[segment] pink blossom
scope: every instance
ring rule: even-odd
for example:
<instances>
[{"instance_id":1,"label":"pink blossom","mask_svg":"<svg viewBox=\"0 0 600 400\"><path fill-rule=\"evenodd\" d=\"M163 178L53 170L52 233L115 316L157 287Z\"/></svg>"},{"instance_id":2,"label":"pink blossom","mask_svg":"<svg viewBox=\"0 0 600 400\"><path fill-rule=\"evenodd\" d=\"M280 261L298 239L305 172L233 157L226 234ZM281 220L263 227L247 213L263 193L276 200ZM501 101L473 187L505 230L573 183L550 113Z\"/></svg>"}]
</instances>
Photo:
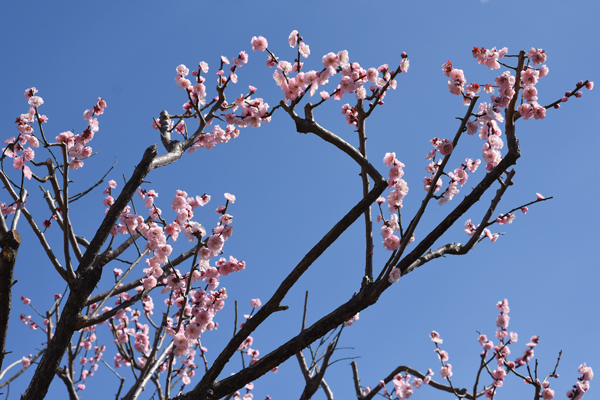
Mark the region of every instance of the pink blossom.
<instances>
[{"instance_id":1,"label":"pink blossom","mask_svg":"<svg viewBox=\"0 0 600 400\"><path fill-rule=\"evenodd\" d=\"M33 95L39 91L34 87L33 87L25 90L24 97L26 99L30 99Z\"/></svg>"},{"instance_id":2,"label":"pink blossom","mask_svg":"<svg viewBox=\"0 0 600 400\"><path fill-rule=\"evenodd\" d=\"M359 319L359 312L352 317L344 322L344 327L348 327L350 326Z\"/></svg>"},{"instance_id":3,"label":"pink blossom","mask_svg":"<svg viewBox=\"0 0 600 400\"><path fill-rule=\"evenodd\" d=\"M538 193L536 193L537 199L540 200L544 200L545 198L542 194Z\"/></svg>"},{"instance_id":4,"label":"pink blossom","mask_svg":"<svg viewBox=\"0 0 600 400\"><path fill-rule=\"evenodd\" d=\"M397 250L400 246L400 240L397 236L393 235L391 236L386 238L383 242L384 246L387 250L392 251Z\"/></svg>"},{"instance_id":5,"label":"pink blossom","mask_svg":"<svg viewBox=\"0 0 600 400\"><path fill-rule=\"evenodd\" d=\"M229 203L235 203L236 197L233 195L229 193L225 193L224 196Z\"/></svg>"},{"instance_id":6,"label":"pink blossom","mask_svg":"<svg viewBox=\"0 0 600 400\"><path fill-rule=\"evenodd\" d=\"M441 368L440 373L442 377L447 379L453 375L452 371L452 367L451 364L447 364Z\"/></svg>"},{"instance_id":7,"label":"pink blossom","mask_svg":"<svg viewBox=\"0 0 600 400\"><path fill-rule=\"evenodd\" d=\"M302 57L307 58L310 54L310 49L308 45L306 43L302 42L299 45L299 53L300 53Z\"/></svg>"},{"instance_id":8,"label":"pink blossom","mask_svg":"<svg viewBox=\"0 0 600 400\"><path fill-rule=\"evenodd\" d=\"M477 160L473 162L473 160L468 158L466 160L466 166L468 171L472 173L474 173L477 169L480 164L481 161L478 159Z\"/></svg>"},{"instance_id":9,"label":"pink blossom","mask_svg":"<svg viewBox=\"0 0 600 400\"><path fill-rule=\"evenodd\" d=\"M403 58L401 62L400 63L400 71L405 73L408 71L410 64L408 58Z\"/></svg>"},{"instance_id":10,"label":"pink blossom","mask_svg":"<svg viewBox=\"0 0 600 400\"><path fill-rule=\"evenodd\" d=\"M509 324L510 318L508 315L502 313L500 314L499 314L496 321L496 325L497 327L506 329L507 328Z\"/></svg>"},{"instance_id":11,"label":"pink blossom","mask_svg":"<svg viewBox=\"0 0 600 400\"><path fill-rule=\"evenodd\" d=\"M449 358L448 354L446 351L440 350L438 349L440 348L436 348L436 352L438 353L438 358L439 356L440 361L444 362L448 360Z\"/></svg>"},{"instance_id":12,"label":"pink blossom","mask_svg":"<svg viewBox=\"0 0 600 400\"><path fill-rule=\"evenodd\" d=\"M546 61L547 57L544 50L542 49L536 49L532 47L527 53L527 57L532 61L533 65L538 65L543 63Z\"/></svg>"},{"instance_id":13,"label":"pink blossom","mask_svg":"<svg viewBox=\"0 0 600 400\"><path fill-rule=\"evenodd\" d=\"M396 160L396 156L395 152L391 152L393 153L386 153L383 160L384 164L388 167L391 167L394 163L395 158Z\"/></svg>"},{"instance_id":14,"label":"pink blossom","mask_svg":"<svg viewBox=\"0 0 600 400\"><path fill-rule=\"evenodd\" d=\"M525 120L530 119L533 117L534 113L533 106L532 108L531 104L527 103L523 104L518 107L518 111L519 113Z\"/></svg>"},{"instance_id":15,"label":"pink blossom","mask_svg":"<svg viewBox=\"0 0 600 400\"><path fill-rule=\"evenodd\" d=\"M28 103L30 105L34 107L38 107L42 105L44 102L42 98L38 96L33 96L29 98Z\"/></svg>"},{"instance_id":16,"label":"pink blossom","mask_svg":"<svg viewBox=\"0 0 600 400\"><path fill-rule=\"evenodd\" d=\"M452 174L452 172L448 174L451 178L461 186L463 186L466 182L468 178L468 173L462 168L456 168Z\"/></svg>"},{"instance_id":17,"label":"pink blossom","mask_svg":"<svg viewBox=\"0 0 600 400\"><path fill-rule=\"evenodd\" d=\"M474 224L472 223L470 219L466 221L464 230L469 236L473 236L475 234L476 228Z\"/></svg>"},{"instance_id":18,"label":"pink blossom","mask_svg":"<svg viewBox=\"0 0 600 400\"><path fill-rule=\"evenodd\" d=\"M523 70L521 74L521 84L524 88L525 87L537 84L537 83L539 76L539 71L536 70L532 68L529 68L525 67L527 68Z\"/></svg>"},{"instance_id":19,"label":"pink blossom","mask_svg":"<svg viewBox=\"0 0 600 400\"><path fill-rule=\"evenodd\" d=\"M534 86L530 86L523 89L523 99L526 101L530 102L535 101L538 99L537 94L538 94L537 90Z\"/></svg>"},{"instance_id":20,"label":"pink blossom","mask_svg":"<svg viewBox=\"0 0 600 400\"><path fill-rule=\"evenodd\" d=\"M19 170L23 168L24 164L24 161L22 157L18 157L13 160L13 166L15 170Z\"/></svg>"},{"instance_id":21,"label":"pink blossom","mask_svg":"<svg viewBox=\"0 0 600 400\"><path fill-rule=\"evenodd\" d=\"M459 189L457 187L457 182L453 180L453 181L450 182L448 187L443 196L439 201L438 204L442 205L451 200L455 195L459 193Z\"/></svg>"},{"instance_id":22,"label":"pink blossom","mask_svg":"<svg viewBox=\"0 0 600 400\"><path fill-rule=\"evenodd\" d=\"M542 398L545 400L550 400L554 398L555 394L554 390L547 388L546 388L542 394Z\"/></svg>"},{"instance_id":23,"label":"pink blossom","mask_svg":"<svg viewBox=\"0 0 600 400\"><path fill-rule=\"evenodd\" d=\"M594 374L592 368L587 366L585 362L579 366L578 371L579 373L583 375L582 377L585 381L589 381L593 379Z\"/></svg>"},{"instance_id":24,"label":"pink blossom","mask_svg":"<svg viewBox=\"0 0 600 400\"><path fill-rule=\"evenodd\" d=\"M348 76L346 76L341 80L340 85L340 93L350 93L354 91L355 89L355 84L352 78Z\"/></svg>"},{"instance_id":25,"label":"pink blossom","mask_svg":"<svg viewBox=\"0 0 600 400\"><path fill-rule=\"evenodd\" d=\"M251 302L251 306L254 308L258 308L260 307L262 303L261 303L260 299L256 298L258 299L252 299Z\"/></svg>"},{"instance_id":26,"label":"pink blossom","mask_svg":"<svg viewBox=\"0 0 600 400\"><path fill-rule=\"evenodd\" d=\"M103 203L105 207L108 207L114 204L114 198L112 196L108 196L104 199Z\"/></svg>"},{"instance_id":27,"label":"pink blossom","mask_svg":"<svg viewBox=\"0 0 600 400\"><path fill-rule=\"evenodd\" d=\"M288 38L288 42L291 48L297 47L296 46L298 38L298 32L297 30L293 30L290 34Z\"/></svg>"},{"instance_id":28,"label":"pink blossom","mask_svg":"<svg viewBox=\"0 0 600 400\"><path fill-rule=\"evenodd\" d=\"M268 46L268 42L267 41L264 37L260 36L258 37L254 36L251 40L251 44L253 51L264 51L266 50Z\"/></svg>"},{"instance_id":29,"label":"pink blossom","mask_svg":"<svg viewBox=\"0 0 600 400\"><path fill-rule=\"evenodd\" d=\"M430 335L432 342L439 344L443 343L443 341L440 336L438 332L434 331L433 330L430 334Z\"/></svg>"},{"instance_id":30,"label":"pink blossom","mask_svg":"<svg viewBox=\"0 0 600 400\"><path fill-rule=\"evenodd\" d=\"M452 153L453 149L453 143L447 140L448 139L444 139L438 143L437 148L441 155L446 156Z\"/></svg>"},{"instance_id":31,"label":"pink blossom","mask_svg":"<svg viewBox=\"0 0 600 400\"><path fill-rule=\"evenodd\" d=\"M390 273L388 278L388 282L392 284L398 282L401 276L401 272L397 267L393 267L392 271Z\"/></svg>"},{"instance_id":32,"label":"pink blossom","mask_svg":"<svg viewBox=\"0 0 600 400\"><path fill-rule=\"evenodd\" d=\"M532 106L533 104L533 118L537 120L538 119L544 119L546 114L546 108L542 106L537 103L538 102L533 101ZM578 92L578 94L580 93L582 92Z\"/></svg>"},{"instance_id":33,"label":"pink blossom","mask_svg":"<svg viewBox=\"0 0 600 400\"><path fill-rule=\"evenodd\" d=\"M339 60L336 54L335 54L331 52L322 57L322 61L325 69L332 68L337 68L339 65Z\"/></svg>"}]
</instances>

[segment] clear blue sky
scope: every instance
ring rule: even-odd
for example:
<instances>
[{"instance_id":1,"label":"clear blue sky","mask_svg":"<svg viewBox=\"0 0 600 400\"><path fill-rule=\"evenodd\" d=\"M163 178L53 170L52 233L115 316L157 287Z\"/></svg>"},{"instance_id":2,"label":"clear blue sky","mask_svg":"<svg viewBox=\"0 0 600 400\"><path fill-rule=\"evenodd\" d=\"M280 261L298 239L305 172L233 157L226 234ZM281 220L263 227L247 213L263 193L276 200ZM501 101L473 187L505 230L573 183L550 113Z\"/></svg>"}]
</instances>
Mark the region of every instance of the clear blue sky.
<instances>
[{"instance_id":1,"label":"clear blue sky","mask_svg":"<svg viewBox=\"0 0 600 400\"><path fill-rule=\"evenodd\" d=\"M491 82L497 74L477 64L470 54L473 46L508 48L510 54L533 47L546 49L550 74L537 85L542 105L554 101L580 80L598 81L599 4L594 1L550 1L540 4L496 0L331 2L298 2L271 1L214 3L197 1L159 2L28 2L26 11L21 2L4 3L0 26L3 61L0 65L0 125L5 138L15 135L14 119L28 110L22 92L35 85L46 103L40 109L50 118L47 128L50 138L63 131L85 129L81 116L100 96L109 104L91 147L101 153L85 163L87 167L73 173L73 191L86 188L118 160L110 177L121 184L148 146L160 140L150 125L163 109L177 114L186 100L173 81L176 65L207 61L214 73L220 56L234 57L242 50L249 52L250 62L239 70L240 83L229 92L232 99L254 84L258 95L274 106L282 96L265 64L265 54L250 51L251 36L263 35L277 55L292 62L294 56L286 41L291 30L298 30L312 50L305 67L318 69L324 54L344 50L364 68L399 64L401 51L408 53L412 67L367 124L368 153L374 165L387 174L381 158L392 150L405 165L409 191L403 212L410 219L422 199L425 159L431 137L451 138L466 108L448 90L440 66L447 60L465 71L468 81ZM466 256L438 259L404 278L382 296L380 303L362 313L358 322L344 332L336 358L357 357L363 385L374 385L400 363L424 370L432 366L439 380L439 364L427 334L433 329L441 333L453 367L455 385L472 387L480 350L476 330L493 336L497 302L507 297L512 310L510 328L521 335L512 352L521 352L530 336L540 334L541 343L536 350L541 375L552 370L558 351L563 349L559 380L551 383L560 398L574 384L581 362L600 369L600 352L590 339L600 326L599 266L595 250L599 236L597 158L600 141L594 119L600 105L597 89L550 111L544 121L517 121L522 153L514 183L498 208L499 213L533 200L537 191L555 199L532 207L527 215L496 231L507 232L494 245L485 240ZM225 252L247 262L247 270L222 280L231 297L218 319L219 329L202 337L210 363L233 328L233 300L239 300L242 313L250 312L250 298L267 299L279 282L326 231L358 201L361 191L358 166L315 137L296 133L290 118L278 111L270 124L257 129L244 129L237 139L208 151L199 151L149 176L166 211L176 188L195 195L212 194L214 201L199 222L210 227L217 221L213 211L225 191L238 196L233 208L235 232ZM310 290L309 321L315 321L358 290L363 269L362 226L358 223L316 263L284 302L291 309L271 317L254 335L255 347L265 355L300 329L304 290ZM16 271L12 320L6 364L38 349L43 334L27 330L17 316L33 312L18 301L24 293L42 310L54 294L64 289L24 220L19 227L23 240ZM294 359L256 383L255 398L296 399L304 382ZM76 232L89 238L103 215L101 188L75 204ZM332 101L315 115L318 122L355 145L356 135L339 112L342 103ZM333 364L326 377L338 399L354 398L348 359ZM85 399L103 399L114 395L119 381L105 370L88 380ZM419 240L457 203L432 205L416 235ZM513 376L499 393L500 398L528 398L533 392ZM37 186L31 184L29 206L40 220L50 217ZM480 157L481 140L473 136L464 142L464 156ZM447 233L442 242L467 242L461 223ZM27 373L11 387L11 399L23 391L32 373ZM65 398L62 383L55 379L49 398ZM490 200L488 195L466 218L478 219ZM417 398L443 398L428 387L414 393ZM375 268L383 263L387 254L377 240ZM109 347L104 356L110 364L115 351ZM240 368L237 358L228 373ZM484 176L481 169L472 179Z\"/></svg>"}]
</instances>

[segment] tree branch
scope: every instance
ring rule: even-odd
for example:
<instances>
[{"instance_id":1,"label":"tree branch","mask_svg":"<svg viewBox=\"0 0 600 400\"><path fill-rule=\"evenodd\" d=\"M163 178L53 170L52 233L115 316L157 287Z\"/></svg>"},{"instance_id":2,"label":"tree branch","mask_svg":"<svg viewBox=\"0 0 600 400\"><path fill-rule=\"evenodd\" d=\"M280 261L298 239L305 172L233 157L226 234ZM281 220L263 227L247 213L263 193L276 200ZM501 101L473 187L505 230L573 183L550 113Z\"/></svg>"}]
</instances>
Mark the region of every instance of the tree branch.
<instances>
[{"instance_id":1,"label":"tree branch","mask_svg":"<svg viewBox=\"0 0 600 400\"><path fill-rule=\"evenodd\" d=\"M10 316L11 308L12 288L15 282L13 278L14 271L21 239L19 233L15 230L10 230L0 240L0 245L1 249L0 256L0 370L1 372L4 357L6 353L5 348Z\"/></svg>"}]
</instances>

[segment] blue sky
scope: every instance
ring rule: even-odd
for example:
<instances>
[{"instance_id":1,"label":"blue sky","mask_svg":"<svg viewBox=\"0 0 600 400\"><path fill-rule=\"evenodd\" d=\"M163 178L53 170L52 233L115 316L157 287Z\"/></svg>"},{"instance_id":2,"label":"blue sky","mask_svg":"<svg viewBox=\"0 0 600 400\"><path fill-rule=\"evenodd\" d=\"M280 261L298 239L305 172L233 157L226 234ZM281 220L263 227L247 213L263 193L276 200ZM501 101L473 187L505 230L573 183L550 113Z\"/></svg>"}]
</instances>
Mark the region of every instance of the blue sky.
<instances>
[{"instance_id":1,"label":"blue sky","mask_svg":"<svg viewBox=\"0 0 600 400\"><path fill-rule=\"evenodd\" d=\"M464 71L468 81L491 82L497 74L472 59L471 47L508 47L510 55L533 47L546 49L550 74L538 84L541 105L555 101L580 80L600 81L597 73L600 4L592 1L548 1L542 6L515 1L450 1L303 2L299 3L231 1L226 6L197 1L126 3L32 2L27 13L17 1L4 5L1 19L0 122L5 138L15 135L14 119L28 109L22 93L35 85L45 102L41 109L50 119L46 128L50 138L69 129L84 130L81 114L101 96L108 104L92 146L99 154L86 162L86 167L73 173L72 193L87 188L118 160L110 177L121 184L148 146L160 140L150 125L163 109L177 114L186 99L173 80L176 66L208 62L214 73L220 56L235 57L242 49L249 53L250 62L238 71L239 83L228 92L232 99L254 84L257 95L274 106L282 96L265 64L265 54L250 51L251 36L265 36L276 55L292 62L294 55L287 43L288 33L297 28L312 51L304 66L319 70L323 54L344 50L365 68L399 64L401 51L407 52L412 66L367 123L369 160L384 174L383 155L393 150L404 164L409 191L402 214L411 219L423 196L422 181L431 137L452 138L466 109L448 90L440 66L448 60ZM568 102L541 121L517 121L522 156L516 167L515 182L498 208L499 213L534 200L536 191L555 199L536 205L500 231L505 233L496 243L482 242L469 255L439 259L410 274L385 293L378 304L362 313L358 322L343 333L336 358L357 357L363 385L374 385L400 363L424 370L431 366L439 379L439 364L428 336L431 329L440 332L454 368L454 383L471 388L480 350L476 330L493 337L497 302L507 297L512 310L510 328L521 335L512 352L521 352L530 336L539 334L542 342L536 350L542 373L552 371L558 351L563 350L558 380L550 383L560 397L574 384L581 362L599 368L600 352L590 339L600 327L599 264L594 249L598 241L598 183L595 152L600 146L594 117L600 105L596 89ZM217 223L214 209L227 191L238 197L232 208L235 230L225 252L247 262L247 269L222 281L229 291L229 302L218 318L220 328L203 336L210 363L232 331L234 299L239 301L241 313L249 313L251 297L266 301L277 285L324 233L360 199L361 191L358 166L317 137L296 133L291 119L279 111L261 129L243 129L240 137L226 144L185 156L180 162L153 172L149 177L166 211L176 189L184 189L191 195L212 194L213 201L198 221L209 227ZM284 301L291 309L271 317L254 335L255 347L265 355L300 329L304 291L310 290L308 319L313 322L358 291L363 268L362 227L358 221L311 269ZM40 310L50 303L52 295L64 289L24 220L19 227L23 240L17 268L7 363L37 349L44 337L21 326L17 316L33 312L18 300L25 293ZM255 398L299 398L303 378L294 359L255 383ZM90 238L103 215L101 187L73 206L77 233ZM314 114L318 122L356 146L357 136L339 112L343 103L331 101ZM353 398L349 360L335 363L325 376L337 398ZM88 380L84 399L112 397L119 381L104 370ZM432 203L416 235L423 238L456 204L442 206ZM531 391L513 376L499 393L501 398L530 396ZM36 185L31 183L30 208L41 221L49 216ZM480 157L480 139L468 136L461 145L460 157ZM448 232L439 244L468 241L460 223ZM478 220L491 199L488 195L465 218ZM30 372L10 387L12 398L25 389ZM382 265L387 255L376 236L375 266ZM63 385L56 380L51 389L52 398L65 397ZM441 395L426 387L414 395L423 398ZM241 367L236 359L227 373L234 372ZM114 350L104 353L110 364ZM471 178L481 179L483 169Z\"/></svg>"}]
</instances>

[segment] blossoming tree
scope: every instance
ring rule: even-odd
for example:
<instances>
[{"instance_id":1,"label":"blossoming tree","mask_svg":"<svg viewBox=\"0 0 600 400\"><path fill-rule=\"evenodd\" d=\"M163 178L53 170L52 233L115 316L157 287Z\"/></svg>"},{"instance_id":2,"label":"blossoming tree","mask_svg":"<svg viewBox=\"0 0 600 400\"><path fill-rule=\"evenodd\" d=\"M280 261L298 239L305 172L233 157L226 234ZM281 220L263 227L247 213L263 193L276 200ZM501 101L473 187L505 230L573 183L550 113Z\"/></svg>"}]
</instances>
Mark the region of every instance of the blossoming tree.
<instances>
[{"instance_id":1,"label":"blossoming tree","mask_svg":"<svg viewBox=\"0 0 600 400\"><path fill-rule=\"evenodd\" d=\"M417 210L403 211L403 200L409 192L401 160L392 152L377 157L389 169L385 178L366 156L366 122L409 70L409 57L402 53L397 67L384 66L365 68L350 59L347 51L327 54L311 69L301 61L310 56L310 48L296 30L287 39L294 52L294 62L279 59L263 37L252 37L252 50L265 53L282 98L274 108L256 94L255 86L238 97L227 97L249 55L244 50L231 60L224 56L218 62L215 91L207 62L202 61L192 73L184 64L176 68L175 82L187 100L179 114L163 111L151 124L159 133L164 153L160 155L157 145L147 148L122 188L112 179L103 184L110 173L83 193L70 193L71 180L92 154L91 144L108 103L101 98L83 114L88 127L80 133L66 131L52 138L45 127L49 119L42 114L44 101L33 86L24 92L30 109L16 119L18 134L5 140L0 177L4 185L0 233L0 388L6 387L29 367L36 370L23 399L44 399L55 376L63 381L70 399L78 399L85 391L85 383L103 363L119 377L121 385L105 395L126 399L138 399L144 390L161 399L252 399L253 381L296 356L306 383L301 399L310 399L320 387L328 399L333 398L333 390L324 378L343 328L358 320L359 312L377 303L383 293L410 272L444 255L465 255L482 241L496 242L495 226L512 223L518 213L526 213L531 205L548 200L540 194L529 203L517 205L501 213L496 210L505 192L514 184L515 164L521 155L515 125L519 119L544 119L549 111L593 88L593 82L581 81L561 98L539 103L536 83L548 74L545 50L535 48L510 55L507 49L472 48L475 61L495 72L488 82L468 82L463 71L449 61L442 66L449 89L467 107L453 137L430 139L431 149L426 157L423 200ZM236 319L234 335L211 363L207 358L201 335L217 327L220 313L229 297L225 286L229 275L246 268L245 262L225 254L227 241L232 237L235 196L227 193L217 203L218 221L210 228L194 219L198 207L206 207L212 196L177 190L170 205L146 179L153 170L176 162L187 152L213 148L237 137L243 128L258 128L275 117L284 118L285 113L294 122L297 132L314 134L354 160L360 170L363 197L304 256L266 302L251 299L252 313L242 322ZM361 385L356 362L351 367L358 399L369 399L379 394L387 398L410 398L415 388L427 385L460 398L494 398L508 376L515 375L533 387L533 399L555 397L548 378L557 377L558 362L546 376L530 367L539 337L533 336L521 356L512 357L510 350L519 337L509 330L508 301L500 301L494 341L480 334L481 362L472 389L458 388L452 382L452 368L438 332L430 333L441 365L440 379L435 380L432 368L425 372L401 365L394 371L381 371L383 379L371 387ZM308 269L341 234L362 217L365 230L364 273L354 296L306 327L268 354L261 356L250 335L273 314L286 309L281 302ZM52 267L69 288L66 297L59 294L35 317L21 315L22 323L44 331L46 340L40 352L27 356L28 349L6 349L14 270L21 244L18 223L30 225ZM316 122L313 111L325 102L348 100L341 108L347 124L357 133L357 148ZM106 206L105 217L91 239L79 235L81 222L71 217L72 202L85 196ZM414 234L432 200L449 209L445 218L423 238ZM482 154L461 160L454 157L457 146L475 134L483 141ZM594 372L584 363L579 368L580 378L566 396L573 399L583 398ZM466 243L438 243L442 235L456 223L464 224ZM460 220L485 193L496 190L484 214ZM242 353L242 366L237 373L225 377L222 371L236 353ZM376 245L390 253L383 266L372 261ZM41 184L45 205L27 199L32 189ZM33 208L47 207L52 218L42 221L33 217ZM322 353L311 351L309 361L303 350L319 340L326 345ZM115 275L111 287L97 287L102 275ZM92 189L102 185L104 198L94 197ZM466 194L456 205L449 204L462 189ZM118 262L127 264L126 270L111 267ZM479 102L481 93L492 96L485 102ZM373 229L380 230L381 242L374 237ZM104 333L112 335L112 341L102 341ZM31 303L24 293L20 300Z\"/></svg>"}]
</instances>

